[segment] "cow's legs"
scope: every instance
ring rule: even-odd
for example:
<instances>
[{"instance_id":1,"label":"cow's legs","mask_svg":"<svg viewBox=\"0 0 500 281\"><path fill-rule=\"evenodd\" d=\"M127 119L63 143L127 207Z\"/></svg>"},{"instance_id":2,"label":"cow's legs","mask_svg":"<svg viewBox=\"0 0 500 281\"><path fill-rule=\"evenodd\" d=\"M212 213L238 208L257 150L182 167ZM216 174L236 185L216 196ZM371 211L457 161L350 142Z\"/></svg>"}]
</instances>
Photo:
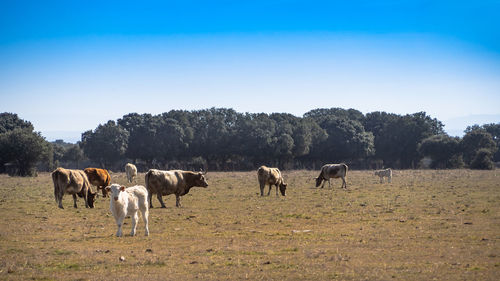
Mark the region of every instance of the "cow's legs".
<instances>
[{"instance_id":1,"label":"cow's legs","mask_svg":"<svg viewBox=\"0 0 500 281\"><path fill-rule=\"evenodd\" d=\"M176 207L181 207L180 199L180 195L177 195L176 193Z\"/></svg>"},{"instance_id":2,"label":"cow's legs","mask_svg":"<svg viewBox=\"0 0 500 281\"><path fill-rule=\"evenodd\" d=\"M87 189L87 190L83 192L83 196L85 203L86 208L89 208L88 199L87 201L88 197L88 192L90 188Z\"/></svg>"},{"instance_id":3,"label":"cow's legs","mask_svg":"<svg viewBox=\"0 0 500 281\"><path fill-rule=\"evenodd\" d=\"M264 196L264 194L265 184L260 182L259 185L260 183L260 195L263 196Z\"/></svg>"},{"instance_id":4,"label":"cow's legs","mask_svg":"<svg viewBox=\"0 0 500 281\"><path fill-rule=\"evenodd\" d=\"M347 185L345 179L345 177L342 177L342 182L343 180L342 187L342 188L347 189Z\"/></svg>"},{"instance_id":5,"label":"cow's legs","mask_svg":"<svg viewBox=\"0 0 500 281\"><path fill-rule=\"evenodd\" d=\"M73 196L74 204L74 208L77 208L77 204L76 201L77 203L77 198L76 194L71 195Z\"/></svg>"},{"instance_id":6,"label":"cow's legs","mask_svg":"<svg viewBox=\"0 0 500 281\"><path fill-rule=\"evenodd\" d=\"M388 183L391 183L392 179L392 177L390 175L388 178Z\"/></svg>"},{"instance_id":7,"label":"cow's legs","mask_svg":"<svg viewBox=\"0 0 500 281\"><path fill-rule=\"evenodd\" d=\"M108 193L106 189L105 190L105 186L102 186L101 188L103 197L108 197Z\"/></svg>"},{"instance_id":8,"label":"cow's legs","mask_svg":"<svg viewBox=\"0 0 500 281\"><path fill-rule=\"evenodd\" d=\"M147 208L143 208L145 209L141 210L142 214L142 216L145 226L145 236L149 236L148 218L148 214L149 212Z\"/></svg>"},{"instance_id":9,"label":"cow's legs","mask_svg":"<svg viewBox=\"0 0 500 281\"><path fill-rule=\"evenodd\" d=\"M122 235L122 229L123 221L125 217L126 216L121 216L116 219L116 220L118 228L116 235L117 237L121 237Z\"/></svg>"},{"instance_id":10,"label":"cow's legs","mask_svg":"<svg viewBox=\"0 0 500 281\"><path fill-rule=\"evenodd\" d=\"M326 180L323 180L322 184L320 188L324 188L324 186L326 182Z\"/></svg>"},{"instance_id":11,"label":"cow's legs","mask_svg":"<svg viewBox=\"0 0 500 281\"><path fill-rule=\"evenodd\" d=\"M136 210L135 213L131 216L132 218L132 225L131 236L134 236L136 232L136 230L138 219L138 214Z\"/></svg>"},{"instance_id":12,"label":"cow's legs","mask_svg":"<svg viewBox=\"0 0 500 281\"><path fill-rule=\"evenodd\" d=\"M57 194L57 198L58 206L59 208L64 209L63 205L62 204L62 196L63 198L62 194Z\"/></svg>"},{"instance_id":13,"label":"cow's legs","mask_svg":"<svg viewBox=\"0 0 500 281\"><path fill-rule=\"evenodd\" d=\"M157 196L159 203L160 201L161 207L162 208L166 208L166 207L162 199L162 197L161 193L158 193Z\"/></svg>"},{"instance_id":14,"label":"cow's legs","mask_svg":"<svg viewBox=\"0 0 500 281\"><path fill-rule=\"evenodd\" d=\"M150 192L148 192L148 198L149 208L153 208L152 201L152 193Z\"/></svg>"},{"instance_id":15,"label":"cow's legs","mask_svg":"<svg viewBox=\"0 0 500 281\"><path fill-rule=\"evenodd\" d=\"M382 185L383 181L383 177L380 177L380 182Z\"/></svg>"},{"instance_id":16,"label":"cow's legs","mask_svg":"<svg viewBox=\"0 0 500 281\"><path fill-rule=\"evenodd\" d=\"M279 184L274 185L276 186L276 196L279 196L278 192L278 188Z\"/></svg>"},{"instance_id":17,"label":"cow's legs","mask_svg":"<svg viewBox=\"0 0 500 281\"><path fill-rule=\"evenodd\" d=\"M268 197L270 194L270 192L272 188L272 186L273 185L269 184L269 189L267 195Z\"/></svg>"}]
</instances>

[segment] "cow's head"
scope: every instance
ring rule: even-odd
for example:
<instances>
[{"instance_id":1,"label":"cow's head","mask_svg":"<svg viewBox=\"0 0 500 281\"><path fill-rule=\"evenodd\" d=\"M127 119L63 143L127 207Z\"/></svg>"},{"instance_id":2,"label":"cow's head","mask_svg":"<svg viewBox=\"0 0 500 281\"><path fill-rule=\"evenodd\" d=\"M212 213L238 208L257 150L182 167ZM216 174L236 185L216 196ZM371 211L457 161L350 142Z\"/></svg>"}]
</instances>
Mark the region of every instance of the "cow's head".
<instances>
[{"instance_id":1,"label":"cow's head","mask_svg":"<svg viewBox=\"0 0 500 281\"><path fill-rule=\"evenodd\" d=\"M286 192L287 184L283 182L279 184L279 188L282 195L285 196L286 196Z\"/></svg>"},{"instance_id":2,"label":"cow's head","mask_svg":"<svg viewBox=\"0 0 500 281\"><path fill-rule=\"evenodd\" d=\"M125 190L125 186L122 186L118 184L112 184L111 186L107 186L105 189L106 191L111 193L111 195L110 197L114 199L116 202L119 198L120 192L124 192Z\"/></svg>"},{"instance_id":3,"label":"cow's head","mask_svg":"<svg viewBox=\"0 0 500 281\"><path fill-rule=\"evenodd\" d=\"M323 178L321 174L319 177L315 178L316 182L316 187L319 187L321 184L323 180Z\"/></svg>"},{"instance_id":4,"label":"cow's head","mask_svg":"<svg viewBox=\"0 0 500 281\"><path fill-rule=\"evenodd\" d=\"M90 208L94 208L94 203L97 196L97 192L94 192L89 188L87 195L87 201Z\"/></svg>"},{"instance_id":5,"label":"cow's head","mask_svg":"<svg viewBox=\"0 0 500 281\"><path fill-rule=\"evenodd\" d=\"M196 174L195 181L195 186L202 187L208 187L208 182L207 182L205 177L206 171L205 173L201 172L200 172Z\"/></svg>"}]
</instances>

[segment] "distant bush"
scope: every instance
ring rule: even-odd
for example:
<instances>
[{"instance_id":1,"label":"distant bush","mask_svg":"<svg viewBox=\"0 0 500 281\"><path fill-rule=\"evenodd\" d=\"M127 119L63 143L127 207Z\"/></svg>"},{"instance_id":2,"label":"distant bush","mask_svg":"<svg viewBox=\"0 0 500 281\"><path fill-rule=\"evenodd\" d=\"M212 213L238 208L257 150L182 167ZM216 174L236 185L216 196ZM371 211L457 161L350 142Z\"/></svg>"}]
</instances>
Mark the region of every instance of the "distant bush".
<instances>
[{"instance_id":1,"label":"distant bush","mask_svg":"<svg viewBox=\"0 0 500 281\"><path fill-rule=\"evenodd\" d=\"M494 164L492 160L493 155L490 149L481 149L479 150L478 150L470 165L470 169L475 169L490 170L494 169Z\"/></svg>"}]
</instances>

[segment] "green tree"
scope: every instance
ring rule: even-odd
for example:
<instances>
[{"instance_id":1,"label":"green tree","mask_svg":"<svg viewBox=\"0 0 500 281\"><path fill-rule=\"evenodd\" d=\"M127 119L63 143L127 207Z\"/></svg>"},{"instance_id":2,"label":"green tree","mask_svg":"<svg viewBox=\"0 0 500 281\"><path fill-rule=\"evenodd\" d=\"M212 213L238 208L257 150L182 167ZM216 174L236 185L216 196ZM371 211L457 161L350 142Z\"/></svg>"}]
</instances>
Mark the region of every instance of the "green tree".
<instances>
[{"instance_id":1,"label":"green tree","mask_svg":"<svg viewBox=\"0 0 500 281\"><path fill-rule=\"evenodd\" d=\"M491 170L494 168L494 164L492 160L492 152L490 149L480 148L476 153L470 164L470 168L472 169L476 169Z\"/></svg>"},{"instance_id":2,"label":"green tree","mask_svg":"<svg viewBox=\"0 0 500 281\"><path fill-rule=\"evenodd\" d=\"M76 163L77 168L79 168L80 164L80 162L84 160L85 156L82 149L81 149L79 145L75 144L67 148L64 153L61 160L65 161L74 162Z\"/></svg>"},{"instance_id":3,"label":"green tree","mask_svg":"<svg viewBox=\"0 0 500 281\"><path fill-rule=\"evenodd\" d=\"M318 124L323 122L326 119L333 117L350 120L357 121L363 123L365 117L362 112L355 109L351 109L333 108L326 109L325 107L320 109L315 109L308 112L304 114L304 118L311 118L317 122Z\"/></svg>"},{"instance_id":4,"label":"green tree","mask_svg":"<svg viewBox=\"0 0 500 281\"><path fill-rule=\"evenodd\" d=\"M484 129L485 130L491 135L493 140L496 144L497 148L496 152L493 155L493 161L498 162L500 162L500 123L492 123L488 124L485 124L481 126L477 125L470 126L465 130L465 134L474 130Z\"/></svg>"},{"instance_id":5,"label":"green tree","mask_svg":"<svg viewBox=\"0 0 500 281\"><path fill-rule=\"evenodd\" d=\"M314 146L313 151L313 157L324 161L333 162L350 161L355 160L373 155L374 151L374 138L372 132L366 132L359 121L340 118L333 116L323 118L323 121L318 125L326 131L328 136L326 140Z\"/></svg>"},{"instance_id":6,"label":"green tree","mask_svg":"<svg viewBox=\"0 0 500 281\"><path fill-rule=\"evenodd\" d=\"M23 128L17 128L0 134L0 152L2 164L9 163L14 163L17 167L17 174L21 176L32 176L36 175L36 165L39 161L46 160L50 160L49 156L52 152L51 147L47 141L37 132L33 132L31 127L28 126Z\"/></svg>"},{"instance_id":7,"label":"green tree","mask_svg":"<svg viewBox=\"0 0 500 281\"><path fill-rule=\"evenodd\" d=\"M28 129L32 131L35 129L31 123L31 122L20 119L17 114L4 112L5 113L0 113L0 134L17 129Z\"/></svg>"},{"instance_id":8,"label":"green tree","mask_svg":"<svg viewBox=\"0 0 500 281\"><path fill-rule=\"evenodd\" d=\"M429 137L425 139L419 144L418 149L419 153L424 156L428 156L432 158L431 168L459 168L463 166L463 161L459 161L462 157L460 150L460 139L457 137L451 137L445 134L440 134Z\"/></svg>"},{"instance_id":9,"label":"green tree","mask_svg":"<svg viewBox=\"0 0 500 281\"><path fill-rule=\"evenodd\" d=\"M476 156L480 149L484 149L490 151L491 157L498 149L490 133L485 130L481 128L477 127L470 130L466 130L466 133L463 138L461 142L461 146L466 164L470 165L472 161Z\"/></svg>"},{"instance_id":10,"label":"green tree","mask_svg":"<svg viewBox=\"0 0 500 281\"><path fill-rule=\"evenodd\" d=\"M418 152L418 146L424 139L434 135L444 134L442 123L436 119L429 116L424 112L409 114L402 116L394 114L388 114L383 112L368 113L364 123L367 130L373 133L375 138L375 158L383 160L386 167L415 168L420 159L420 155Z\"/></svg>"},{"instance_id":11,"label":"green tree","mask_svg":"<svg viewBox=\"0 0 500 281\"><path fill-rule=\"evenodd\" d=\"M100 164L102 168L109 168L110 166L123 158L127 149L129 133L123 128L121 126L110 120L106 124L98 126L94 131L90 130L83 133L82 136L82 140L80 144L86 156L93 161Z\"/></svg>"},{"instance_id":12,"label":"green tree","mask_svg":"<svg viewBox=\"0 0 500 281\"><path fill-rule=\"evenodd\" d=\"M124 128L129 133L127 150L126 151L126 156L136 161L138 159L144 160L150 166L153 161L157 158L159 158L159 154L157 150L158 146L160 140L157 137L160 124L160 120L157 116L153 116L150 114L144 114L140 115L136 113L131 113L118 120L118 125Z\"/></svg>"}]
</instances>

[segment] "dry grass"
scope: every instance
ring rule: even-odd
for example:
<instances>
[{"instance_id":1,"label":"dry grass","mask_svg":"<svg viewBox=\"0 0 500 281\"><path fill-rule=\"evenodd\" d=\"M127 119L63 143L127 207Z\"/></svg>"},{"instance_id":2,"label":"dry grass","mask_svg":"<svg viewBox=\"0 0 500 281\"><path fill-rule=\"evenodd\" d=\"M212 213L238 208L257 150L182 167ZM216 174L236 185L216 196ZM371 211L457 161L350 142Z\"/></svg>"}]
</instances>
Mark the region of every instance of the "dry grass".
<instances>
[{"instance_id":1,"label":"dry grass","mask_svg":"<svg viewBox=\"0 0 500 281\"><path fill-rule=\"evenodd\" d=\"M109 211L109 200L100 198L95 209L86 209L80 198L77 209L73 209L71 196L64 196L64 210L58 209L53 196L53 186L47 172L35 178L16 178L0 175L0 279L25 280L49 280L54 279L77 280L149 279L178 280L236 280L241 279L260 280L324 280L331 279L354 280L432 280L498 280L500 272L500 177L497 171L452 170L448 171L395 171L392 184L381 184L371 171L350 171L348 179L348 191L340 189L340 180L332 180L334 188L317 189L312 187L316 171L284 171L289 186L286 198L276 196L273 188L271 196L261 198L255 172L209 173L209 189L196 188L182 198L183 208L175 208L175 196L166 197L167 209L154 208L150 212L150 236L145 238L142 219L138 226L138 236L115 237L116 225ZM113 182L126 183L125 174L112 174ZM124 233L130 233L131 220L127 218ZM143 185L143 174L137 178ZM160 204L154 199L153 203L157 208Z\"/></svg>"}]
</instances>

